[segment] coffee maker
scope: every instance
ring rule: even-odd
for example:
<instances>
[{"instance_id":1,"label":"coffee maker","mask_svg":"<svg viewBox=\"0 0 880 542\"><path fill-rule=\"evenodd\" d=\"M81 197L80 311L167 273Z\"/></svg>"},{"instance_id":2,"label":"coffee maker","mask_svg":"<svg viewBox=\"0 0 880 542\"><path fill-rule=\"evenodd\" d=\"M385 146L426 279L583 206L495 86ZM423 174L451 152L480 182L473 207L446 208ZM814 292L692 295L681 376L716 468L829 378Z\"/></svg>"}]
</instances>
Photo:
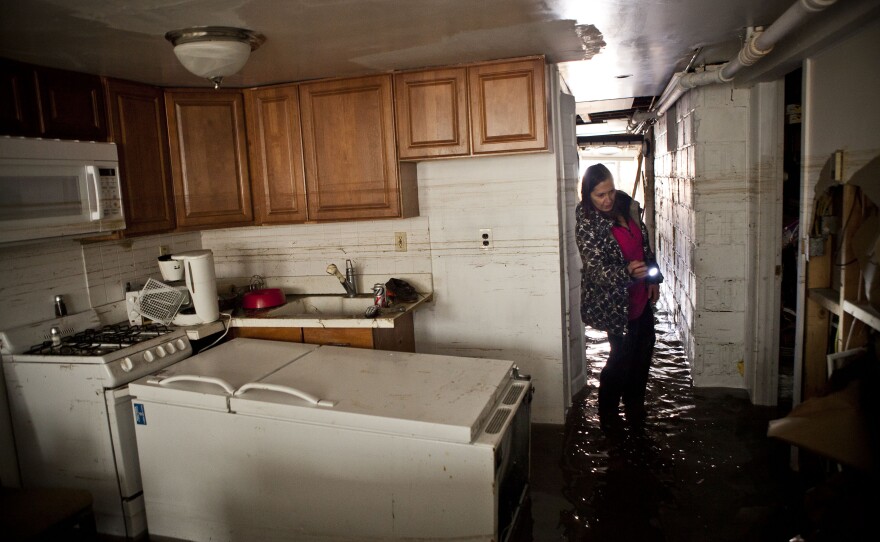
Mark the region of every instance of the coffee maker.
<instances>
[{"instance_id":1,"label":"coffee maker","mask_svg":"<svg viewBox=\"0 0 880 542\"><path fill-rule=\"evenodd\" d=\"M186 295L177 314L172 321L173 325L187 326L213 322L219 319L219 308L213 254L211 250L196 250L160 257L159 262L160 271L164 280L169 286L180 290Z\"/></svg>"}]
</instances>

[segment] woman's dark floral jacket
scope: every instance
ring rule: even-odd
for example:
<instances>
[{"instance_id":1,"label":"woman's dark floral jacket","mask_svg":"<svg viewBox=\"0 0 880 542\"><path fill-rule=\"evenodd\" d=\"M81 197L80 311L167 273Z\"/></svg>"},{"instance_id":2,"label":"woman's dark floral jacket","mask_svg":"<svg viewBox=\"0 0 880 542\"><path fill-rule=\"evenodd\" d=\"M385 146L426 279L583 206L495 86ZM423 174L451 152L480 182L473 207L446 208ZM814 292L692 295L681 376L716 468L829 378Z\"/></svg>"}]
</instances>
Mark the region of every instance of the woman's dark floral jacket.
<instances>
[{"instance_id":1,"label":"woman's dark floral jacket","mask_svg":"<svg viewBox=\"0 0 880 542\"><path fill-rule=\"evenodd\" d=\"M576 206L576 239L583 263L581 278L581 318L585 324L595 329L618 335L625 334L628 318L628 308L629 296L627 287L633 282L626 269L627 264L619 245L611 232L614 221L597 212L587 214L583 207L590 202L582 202ZM648 242L649 238L645 224L641 219L639 204L624 192L618 190L615 197L624 199L632 219L641 226L644 256L654 259Z\"/></svg>"}]
</instances>

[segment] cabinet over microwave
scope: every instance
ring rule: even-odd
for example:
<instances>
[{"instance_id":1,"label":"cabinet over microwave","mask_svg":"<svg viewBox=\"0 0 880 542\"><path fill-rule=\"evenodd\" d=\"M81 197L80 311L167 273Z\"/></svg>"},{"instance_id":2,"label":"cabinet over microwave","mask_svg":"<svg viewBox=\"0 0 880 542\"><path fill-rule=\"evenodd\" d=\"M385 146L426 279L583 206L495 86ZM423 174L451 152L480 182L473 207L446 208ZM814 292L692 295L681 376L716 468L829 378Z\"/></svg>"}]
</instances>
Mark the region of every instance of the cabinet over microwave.
<instances>
[{"instance_id":1,"label":"cabinet over microwave","mask_svg":"<svg viewBox=\"0 0 880 542\"><path fill-rule=\"evenodd\" d=\"M125 228L121 197L117 149L115 144L107 143L15 138L0 138L0 243L13 243L44 238L82 236L117 230Z\"/></svg>"}]
</instances>

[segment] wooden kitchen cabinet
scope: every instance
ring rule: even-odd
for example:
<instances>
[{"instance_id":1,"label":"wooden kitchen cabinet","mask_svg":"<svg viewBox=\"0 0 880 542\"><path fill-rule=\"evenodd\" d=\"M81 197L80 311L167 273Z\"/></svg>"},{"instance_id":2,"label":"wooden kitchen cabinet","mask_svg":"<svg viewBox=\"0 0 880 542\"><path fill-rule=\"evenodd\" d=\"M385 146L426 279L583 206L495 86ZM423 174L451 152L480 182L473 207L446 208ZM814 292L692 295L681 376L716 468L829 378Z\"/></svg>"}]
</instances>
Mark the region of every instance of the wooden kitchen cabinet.
<instances>
[{"instance_id":1,"label":"wooden kitchen cabinet","mask_svg":"<svg viewBox=\"0 0 880 542\"><path fill-rule=\"evenodd\" d=\"M413 159L468 155L470 151L466 68L436 69L394 74L395 105L399 155L400 159Z\"/></svg>"},{"instance_id":2,"label":"wooden kitchen cabinet","mask_svg":"<svg viewBox=\"0 0 880 542\"><path fill-rule=\"evenodd\" d=\"M522 60L479 64L468 67L470 111L473 154L484 154L544 150L548 148L547 137L547 108L545 92L544 57L536 57Z\"/></svg>"},{"instance_id":3,"label":"wooden kitchen cabinet","mask_svg":"<svg viewBox=\"0 0 880 542\"><path fill-rule=\"evenodd\" d=\"M40 105L43 138L75 139L97 141L107 141L108 133L102 82L99 76L95 75L48 68L37 68L36 76Z\"/></svg>"},{"instance_id":4,"label":"wooden kitchen cabinet","mask_svg":"<svg viewBox=\"0 0 880 542\"><path fill-rule=\"evenodd\" d=\"M117 144L126 225L125 236L131 236L166 232L174 229L176 224L167 127L164 103L164 95L162 89L148 85L108 78L105 82L111 140Z\"/></svg>"},{"instance_id":5,"label":"wooden kitchen cabinet","mask_svg":"<svg viewBox=\"0 0 880 542\"><path fill-rule=\"evenodd\" d=\"M260 339L302 343L303 341L303 328L297 327L236 327L231 330L233 338L244 337Z\"/></svg>"},{"instance_id":6,"label":"wooden kitchen cabinet","mask_svg":"<svg viewBox=\"0 0 880 542\"><path fill-rule=\"evenodd\" d=\"M244 337L302 343L407 352L415 352L414 321L412 312L396 317L393 328L345 328L301 327L236 327L232 329L232 337Z\"/></svg>"},{"instance_id":7,"label":"wooden kitchen cabinet","mask_svg":"<svg viewBox=\"0 0 880 542\"><path fill-rule=\"evenodd\" d=\"M258 224L271 224L304 222L307 218L307 208L302 150L298 88L295 84L285 86L246 90L245 96L250 172L253 194L253 205L255 220Z\"/></svg>"},{"instance_id":8,"label":"wooden kitchen cabinet","mask_svg":"<svg viewBox=\"0 0 880 542\"><path fill-rule=\"evenodd\" d=\"M41 125L39 115L39 108L34 67L29 65L5 59L0 59L0 134L16 136L39 137L41 133Z\"/></svg>"},{"instance_id":9,"label":"wooden kitchen cabinet","mask_svg":"<svg viewBox=\"0 0 880 542\"><path fill-rule=\"evenodd\" d=\"M243 97L240 91L179 89L165 92L165 104L168 123L174 196L178 229L197 229L253 224L253 216L247 155Z\"/></svg>"},{"instance_id":10,"label":"wooden kitchen cabinet","mask_svg":"<svg viewBox=\"0 0 880 542\"><path fill-rule=\"evenodd\" d=\"M411 312L394 319L394 328L336 328L306 327L302 328L304 343L312 344L327 345L406 352L415 352L413 316Z\"/></svg>"},{"instance_id":11,"label":"wooden kitchen cabinet","mask_svg":"<svg viewBox=\"0 0 880 542\"><path fill-rule=\"evenodd\" d=\"M374 76L301 84L299 90L309 220L339 220L408 217L418 215L417 189L414 163L398 164L392 102L392 79L390 75Z\"/></svg>"},{"instance_id":12,"label":"wooden kitchen cabinet","mask_svg":"<svg viewBox=\"0 0 880 542\"><path fill-rule=\"evenodd\" d=\"M0 130L5 135L98 141L107 141L108 132L102 83L100 77L89 74L36 66L0 58Z\"/></svg>"}]
</instances>

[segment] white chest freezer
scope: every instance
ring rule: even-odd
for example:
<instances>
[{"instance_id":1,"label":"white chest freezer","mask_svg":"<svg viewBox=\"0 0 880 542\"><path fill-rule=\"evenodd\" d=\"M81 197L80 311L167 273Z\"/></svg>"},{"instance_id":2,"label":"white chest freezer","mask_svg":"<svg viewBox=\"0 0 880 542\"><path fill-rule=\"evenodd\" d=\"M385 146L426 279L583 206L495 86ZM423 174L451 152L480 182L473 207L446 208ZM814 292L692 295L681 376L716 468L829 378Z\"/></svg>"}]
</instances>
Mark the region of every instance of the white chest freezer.
<instances>
[{"instance_id":1,"label":"white chest freezer","mask_svg":"<svg viewBox=\"0 0 880 542\"><path fill-rule=\"evenodd\" d=\"M135 412L142 422L136 425L149 533L196 541L295 540L505 540L528 485L530 383L518 378L513 362L237 339L175 366L169 381L143 380L131 385Z\"/></svg>"}]
</instances>

